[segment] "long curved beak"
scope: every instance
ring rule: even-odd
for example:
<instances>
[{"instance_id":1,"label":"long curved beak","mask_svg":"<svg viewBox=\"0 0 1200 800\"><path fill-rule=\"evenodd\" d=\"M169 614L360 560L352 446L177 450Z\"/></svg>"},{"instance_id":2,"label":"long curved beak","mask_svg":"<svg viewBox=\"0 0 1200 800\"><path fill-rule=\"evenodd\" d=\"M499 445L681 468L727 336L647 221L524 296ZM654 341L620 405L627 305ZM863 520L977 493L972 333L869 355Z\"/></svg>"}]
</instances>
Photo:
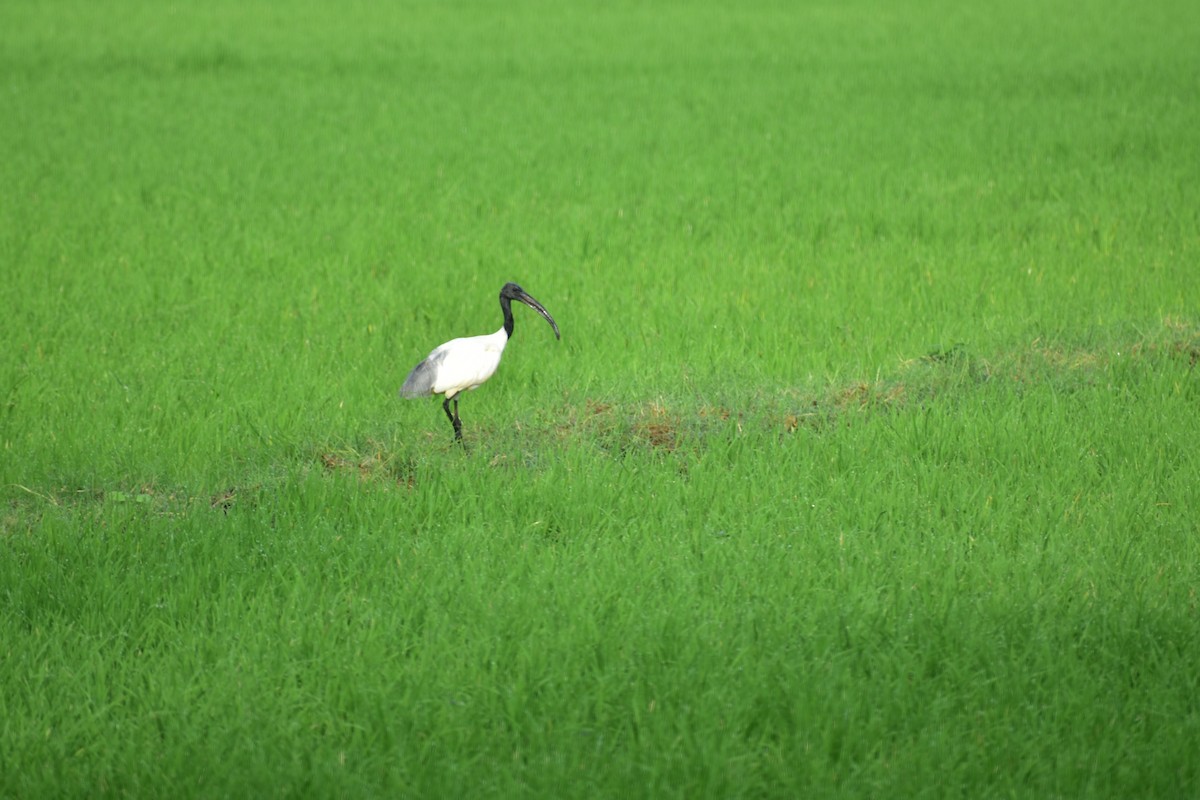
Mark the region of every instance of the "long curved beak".
<instances>
[{"instance_id":1,"label":"long curved beak","mask_svg":"<svg viewBox=\"0 0 1200 800\"><path fill-rule=\"evenodd\" d=\"M561 336L557 324L547 310L534 298L526 292L522 290L516 299L533 309L546 319L553 328L556 338L560 340Z\"/></svg>"}]
</instances>

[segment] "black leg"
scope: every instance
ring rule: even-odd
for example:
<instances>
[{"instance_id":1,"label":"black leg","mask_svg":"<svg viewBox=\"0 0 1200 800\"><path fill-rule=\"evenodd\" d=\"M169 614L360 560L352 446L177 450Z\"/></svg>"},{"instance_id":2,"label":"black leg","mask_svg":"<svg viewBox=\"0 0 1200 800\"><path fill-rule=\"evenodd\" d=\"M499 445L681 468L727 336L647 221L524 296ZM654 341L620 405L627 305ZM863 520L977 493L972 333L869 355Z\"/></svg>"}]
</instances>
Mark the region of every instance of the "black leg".
<instances>
[{"instance_id":1,"label":"black leg","mask_svg":"<svg viewBox=\"0 0 1200 800\"><path fill-rule=\"evenodd\" d=\"M458 401L457 397L453 397L454 407L453 414L450 409L451 397L447 396L444 400L443 404L443 408L454 429L455 435L455 441L462 442L462 435L461 422L458 415Z\"/></svg>"},{"instance_id":2,"label":"black leg","mask_svg":"<svg viewBox=\"0 0 1200 800\"><path fill-rule=\"evenodd\" d=\"M450 397L448 394L442 403L442 409L446 414L446 419L450 420L450 425L454 426L454 441L462 440L462 423L455 419L456 414L450 414ZM455 401L455 411L458 412L458 401Z\"/></svg>"},{"instance_id":3,"label":"black leg","mask_svg":"<svg viewBox=\"0 0 1200 800\"><path fill-rule=\"evenodd\" d=\"M455 441L462 442L462 428L458 410L458 399L456 395L454 399L454 414L452 419L452 423L455 431Z\"/></svg>"}]
</instances>

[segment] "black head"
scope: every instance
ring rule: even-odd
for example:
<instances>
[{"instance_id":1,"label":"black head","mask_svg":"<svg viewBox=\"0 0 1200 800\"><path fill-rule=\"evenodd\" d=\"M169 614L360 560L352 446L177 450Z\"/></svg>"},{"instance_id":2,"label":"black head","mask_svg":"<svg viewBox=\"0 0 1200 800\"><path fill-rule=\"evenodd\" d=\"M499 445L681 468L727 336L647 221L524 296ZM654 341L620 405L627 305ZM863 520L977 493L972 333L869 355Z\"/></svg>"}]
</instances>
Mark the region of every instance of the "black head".
<instances>
[{"instance_id":1,"label":"black head","mask_svg":"<svg viewBox=\"0 0 1200 800\"><path fill-rule=\"evenodd\" d=\"M506 328L511 336L511 319L509 310L509 303L514 300L522 303L532 308L545 318L553 328L556 338L561 339L560 333L557 324L547 310L534 298L515 283L510 282L505 284L500 293L500 302L506 313Z\"/></svg>"}]
</instances>

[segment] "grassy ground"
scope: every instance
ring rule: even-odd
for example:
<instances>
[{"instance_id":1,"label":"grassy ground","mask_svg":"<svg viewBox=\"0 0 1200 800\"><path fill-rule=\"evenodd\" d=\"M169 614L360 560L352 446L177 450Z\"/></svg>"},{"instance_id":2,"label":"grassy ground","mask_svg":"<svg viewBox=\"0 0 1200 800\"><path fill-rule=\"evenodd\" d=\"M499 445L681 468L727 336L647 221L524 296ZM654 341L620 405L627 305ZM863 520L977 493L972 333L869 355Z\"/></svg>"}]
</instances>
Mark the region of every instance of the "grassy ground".
<instances>
[{"instance_id":1,"label":"grassy ground","mask_svg":"<svg viewBox=\"0 0 1200 800\"><path fill-rule=\"evenodd\" d=\"M1194 3L1010 3L990 10L947 3L410 3L330 9L319 3L87 4L65 1L0 7L0 299L0 797L102 794L508 796L1186 796L1200 791L1199 456L1200 128ZM395 398L406 371L441 340L500 327L496 295L505 280L518 280L557 317L563 341L524 308L497 378L461 401L467 447L457 448L438 404Z\"/></svg>"}]
</instances>

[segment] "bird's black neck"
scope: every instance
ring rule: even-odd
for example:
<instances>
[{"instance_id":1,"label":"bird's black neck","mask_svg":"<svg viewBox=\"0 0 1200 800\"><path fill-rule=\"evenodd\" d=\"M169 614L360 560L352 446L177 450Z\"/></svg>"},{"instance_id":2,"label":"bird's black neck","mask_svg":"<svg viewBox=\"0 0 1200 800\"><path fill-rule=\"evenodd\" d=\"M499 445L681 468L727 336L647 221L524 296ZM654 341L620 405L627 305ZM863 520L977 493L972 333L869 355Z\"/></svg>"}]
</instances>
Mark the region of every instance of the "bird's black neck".
<instances>
[{"instance_id":1,"label":"bird's black neck","mask_svg":"<svg viewBox=\"0 0 1200 800\"><path fill-rule=\"evenodd\" d=\"M500 302L504 316L504 329L507 338L511 338L514 328L514 320L511 309L511 301L506 297L501 297Z\"/></svg>"}]
</instances>

